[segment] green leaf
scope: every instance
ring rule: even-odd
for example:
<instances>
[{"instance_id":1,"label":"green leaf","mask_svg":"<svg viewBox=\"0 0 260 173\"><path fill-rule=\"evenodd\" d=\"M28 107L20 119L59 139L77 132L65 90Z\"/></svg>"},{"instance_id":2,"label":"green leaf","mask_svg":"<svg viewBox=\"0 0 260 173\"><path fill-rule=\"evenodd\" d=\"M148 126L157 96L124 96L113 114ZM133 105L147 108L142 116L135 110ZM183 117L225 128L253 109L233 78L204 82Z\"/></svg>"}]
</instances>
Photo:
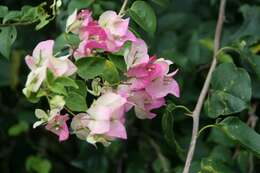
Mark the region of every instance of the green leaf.
<instances>
[{"instance_id":1,"label":"green leaf","mask_svg":"<svg viewBox=\"0 0 260 173\"><path fill-rule=\"evenodd\" d=\"M166 5L169 4L169 0L150 0L157 4L163 7L164 7L168 6Z\"/></svg>"},{"instance_id":2,"label":"green leaf","mask_svg":"<svg viewBox=\"0 0 260 173\"><path fill-rule=\"evenodd\" d=\"M218 127L230 138L238 143L244 147L248 150L253 152L256 156L260 158L260 135L253 130L253 129L249 127L243 122L236 117L229 117L225 119L220 123L219 122Z\"/></svg>"},{"instance_id":3,"label":"green leaf","mask_svg":"<svg viewBox=\"0 0 260 173\"><path fill-rule=\"evenodd\" d=\"M26 5L22 7L21 11L16 11L18 10L7 12L9 13L4 12L5 14L4 16L3 23L10 23L14 22L20 24L29 24L37 22L40 22L36 25L35 29L38 30L42 28L49 23L51 19L50 16L47 11L43 8L46 4L45 2L35 7L30 6Z\"/></svg>"},{"instance_id":4,"label":"green leaf","mask_svg":"<svg viewBox=\"0 0 260 173\"><path fill-rule=\"evenodd\" d=\"M233 59L232 58L229 54L223 53L221 53L218 57L219 64L220 63L234 63Z\"/></svg>"},{"instance_id":5,"label":"green leaf","mask_svg":"<svg viewBox=\"0 0 260 173\"><path fill-rule=\"evenodd\" d=\"M93 150L92 146L88 145L85 141L85 144L82 144L78 153L79 153L76 159L72 160L71 163L74 166L82 170L82 172L91 173L109 173L109 163L107 157L105 157L104 153Z\"/></svg>"},{"instance_id":6,"label":"green leaf","mask_svg":"<svg viewBox=\"0 0 260 173\"><path fill-rule=\"evenodd\" d=\"M1 59L0 62L0 86L2 87L4 86L8 86L11 82L11 74L10 76L11 65L9 61L4 59ZM1 42L0 44L1 46Z\"/></svg>"},{"instance_id":7,"label":"green leaf","mask_svg":"<svg viewBox=\"0 0 260 173\"><path fill-rule=\"evenodd\" d=\"M205 103L205 110L208 116L212 118L215 118L221 115L227 115L240 112L246 108L247 108L247 103L250 101L252 93L251 80L248 74L245 70L241 68L237 68L234 64L230 63L223 63L217 67L213 74L211 84L211 91L209 96Z\"/></svg>"},{"instance_id":8,"label":"green leaf","mask_svg":"<svg viewBox=\"0 0 260 173\"><path fill-rule=\"evenodd\" d=\"M73 13L75 9L78 9L87 8L96 0L74 0L70 1L70 2L68 6L68 12L69 14Z\"/></svg>"},{"instance_id":9,"label":"green leaf","mask_svg":"<svg viewBox=\"0 0 260 173\"><path fill-rule=\"evenodd\" d=\"M10 12L4 16L3 23L6 23L8 21L19 21L22 15L21 11L12 11Z\"/></svg>"},{"instance_id":10,"label":"green leaf","mask_svg":"<svg viewBox=\"0 0 260 173\"><path fill-rule=\"evenodd\" d=\"M106 61L105 58L99 57L86 57L88 58L83 58L77 61L76 64L78 68L77 74L78 72L79 76L86 80L91 79L102 74L105 68Z\"/></svg>"},{"instance_id":11,"label":"green leaf","mask_svg":"<svg viewBox=\"0 0 260 173\"><path fill-rule=\"evenodd\" d=\"M41 158L42 157L34 156L29 156L26 160L26 169L28 172L45 173L50 173L52 166L51 162L49 160Z\"/></svg>"},{"instance_id":12,"label":"green leaf","mask_svg":"<svg viewBox=\"0 0 260 173\"><path fill-rule=\"evenodd\" d=\"M117 68L123 72L126 72L127 66L126 68L126 64L124 58L124 57L116 55L111 54L110 53L109 58L114 64Z\"/></svg>"},{"instance_id":13,"label":"green leaf","mask_svg":"<svg viewBox=\"0 0 260 173\"><path fill-rule=\"evenodd\" d=\"M105 65L105 67L102 75L106 81L110 83L111 84L115 84L119 82L119 74L116 68L116 67L112 61L106 60Z\"/></svg>"},{"instance_id":14,"label":"green leaf","mask_svg":"<svg viewBox=\"0 0 260 173\"><path fill-rule=\"evenodd\" d=\"M191 164L189 173L200 173L198 172L202 169L199 168L201 168L200 163L199 161L193 161ZM174 173L182 173L183 171L183 167L179 166L177 168L176 166Z\"/></svg>"},{"instance_id":15,"label":"green leaf","mask_svg":"<svg viewBox=\"0 0 260 173\"><path fill-rule=\"evenodd\" d=\"M11 136L17 136L24 132L27 132L29 130L29 126L27 122L22 121L10 127L8 131L8 135Z\"/></svg>"},{"instance_id":16,"label":"green leaf","mask_svg":"<svg viewBox=\"0 0 260 173\"><path fill-rule=\"evenodd\" d=\"M249 167L250 153L246 151L240 151L237 158L237 164L241 172L242 173L248 173Z\"/></svg>"},{"instance_id":17,"label":"green leaf","mask_svg":"<svg viewBox=\"0 0 260 173\"><path fill-rule=\"evenodd\" d=\"M233 171L227 166L221 162L217 161L218 160L207 159L203 159L201 162L201 171L198 173L234 173L234 171Z\"/></svg>"},{"instance_id":18,"label":"green leaf","mask_svg":"<svg viewBox=\"0 0 260 173\"><path fill-rule=\"evenodd\" d=\"M223 131L218 128L212 128L210 134L209 139L208 137L208 141L213 142L219 145L221 145L227 147L234 147L235 145L234 141L229 138Z\"/></svg>"},{"instance_id":19,"label":"green leaf","mask_svg":"<svg viewBox=\"0 0 260 173\"><path fill-rule=\"evenodd\" d=\"M174 104L168 104L166 109L163 115L162 120L162 128L164 135L164 136L166 140L169 145L177 147L176 148L176 150L180 157L183 158L185 157L184 151L183 149L176 140L175 137L174 131L173 130L174 118L172 113L175 109L179 108Z\"/></svg>"},{"instance_id":20,"label":"green leaf","mask_svg":"<svg viewBox=\"0 0 260 173\"><path fill-rule=\"evenodd\" d=\"M216 91L212 92L208 99L205 103L207 114L209 117L214 118L215 118L221 115L227 115L232 114L238 112L240 112L246 108L247 106L246 102L245 102L239 98L227 93L223 91Z\"/></svg>"},{"instance_id":21,"label":"green leaf","mask_svg":"<svg viewBox=\"0 0 260 173\"><path fill-rule=\"evenodd\" d=\"M135 1L132 5L130 9L129 8L129 13L133 20L142 28L151 35L155 34L157 22L155 13L151 6L149 5L144 1Z\"/></svg>"},{"instance_id":22,"label":"green leaf","mask_svg":"<svg viewBox=\"0 0 260 173\"><path fill-rule=\"evenodd\" d=\"M58 77L57 80L56 78L54 82L56 83L60 83L62 85L66 87L72 87L77 89L78 87L77 82L76 84L75 80L72 79L68 77L63 76L65 77Z\"/></svg>"},{"instance_id":23,"label":"green leaf","mask_svg":"<svg viewBox=\"0 0 260 173\"><path fill-rule=\"evenodd\" d=\"M3 27L1 28L0 29L0 52L4 57L9 58L12 44L13 44L16 39L17 33L16 28L14 27Z\"/></svg>"},{"instance_id":24,"label":"green leaf","mask_svg":"<svg viewBox=\"0 0 260 173\"><path fill-rule=\"evenodd\" d=\"M167 158L163 157L163 160L162 158L160 159L158 158L153 162L152 167L155 173L169 173L171 167L170 162Z\"/></svg>"},{"instance_id":25,"label":"green leaf","mask_svg":"<svg viewBox=\"0 0 260 173\"><path fill-rule=\"evenodd\" d=\"M79 37L73 34L64 33L60 35L56 38L54 48L54 52L56 53L60 51L62 51L62 49L63 49L68 45L69 45L73 47L77 47L80 42Z\"/></svg>"},{"instance_id":26,"label":"green leaf","mask_svg":"<svg viewBox=\"0 0 260 173\"><path fill-rule=\"evenodd\" d=\"M78 88L71 87L67 90L69 90L69 92L73 92L72 91L77 93L83 97L86 98L87 94L87 90L86 83L84 81L80 80L76 80L76 85L77 83Z\"/></svg>"},{"instance_id":27,"label":"green leaf","mask_svg":"<svg viewBox=\"0 0 260 173\"><path fill-rule=\"evenodd\" d=\"M59 83L54 83L48 86L48 88L53 92L57 94L59 94L67 96L67 92L65 86L63 84Z\"/></svg>"},{"instance_id":28,"label":"green leaf","mask_svg":"<svg viewBox=\"0 0 260 173\"><path fill-rule=\"evenodd\" d=\"M81 112L85 112L87 110L87 106L86 99L81 95L77 93L72 91L73 92L69 92L68 95L65 100L66 104L67 107L72 111Z\"/></svg>"},{"instance_id":29,"label":"green leaf","mask_svg":"<svg viewBox=\"0 0 260 173\"><path fill-rule=\"evenodd\" d=\"M238 39L247 37L248 44L252 44L259 40L259 36L260 38L260 33L258 28L260 27L260 7L258 6L253 6L245 5L241 7L240 10L242 13L244 18L244 22L243 23L237 31L230 37L230 41L238 40Z\"/></svg>"},{"instance_id":30,"label":"green leaf","mask_svg":"<svg viewBox=\"0 0 260 173\"><path fill-rule=\"evenodd\" d=\"M228 148L224 146L218 145L216 146L215 146L210 154L210 156L208 158L212 160L215 160L220 161L224 163L230 164L232 160L232 155L230 154L232 154L229 148Z\"/></svg>"},{"instance_id":31,"label":"green leaf","mask_svg":"<svg viewBox=\"0 0 260 173\"><path fill-rule=\"evenodd\" d=\"M6 15L8 12L8 7L0 5L0 18L3 18L5 15L6 17Z\"/></svg>"}]
</instances>

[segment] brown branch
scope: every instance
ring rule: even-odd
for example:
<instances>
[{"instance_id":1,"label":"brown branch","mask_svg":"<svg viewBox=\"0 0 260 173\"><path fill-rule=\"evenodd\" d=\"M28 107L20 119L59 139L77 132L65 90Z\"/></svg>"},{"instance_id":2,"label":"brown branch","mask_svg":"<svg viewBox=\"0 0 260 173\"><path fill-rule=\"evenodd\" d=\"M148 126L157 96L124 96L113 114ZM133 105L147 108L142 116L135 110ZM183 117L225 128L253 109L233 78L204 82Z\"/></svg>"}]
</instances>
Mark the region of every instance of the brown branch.
<instances>
[{"instance_id":1,"label":"brown branch","mask_svg":"<svg viewBox=\"0 0 260 173\"><path fill-rule=\"evenodd\" d=\"M188 153L187 156L183 173L189 173L190 166L192 161L196 144L197 137L199 126L199 118L202 107L209 88L210 83L212 76L212 74L216 67L217 63L217 53L220 47L220 43L222 30L223 24L225 17L225 10L226 0L221 0L219 11L218 21L217 23L215 35L214 44L214 48L213 59L208 73L204 84L199 97L195 108L192 115L193 119L193 124L192 135Z\"/></svg>"}]
</instances>

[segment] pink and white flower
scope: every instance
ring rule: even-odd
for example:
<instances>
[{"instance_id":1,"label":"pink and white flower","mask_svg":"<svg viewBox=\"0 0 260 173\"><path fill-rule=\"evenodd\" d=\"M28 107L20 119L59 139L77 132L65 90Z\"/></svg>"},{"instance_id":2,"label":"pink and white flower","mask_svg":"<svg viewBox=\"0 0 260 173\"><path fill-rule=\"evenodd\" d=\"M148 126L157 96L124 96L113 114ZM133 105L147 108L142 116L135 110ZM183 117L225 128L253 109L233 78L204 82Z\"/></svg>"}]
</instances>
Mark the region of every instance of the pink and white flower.
<instances>
[{"instance_id":1,"label":"pink and white flower","mask_svg":"<svg viewBox=\"0 0 260 173\"><path fill-rule=\"evenodd\" d=\"M137 39L136 41L132 42L130 49L127 49L124 54L124 58L127 66L127 69L129 69L138 65L148 63L149 61L148 48L145 42L141 39Z\"/></svg>"},{"instance_id":2,"label":"pink and white flower","mask_svg":"<svg viewBox=\"0 0 260 173\"><path fill-rule=\"evenodd\" d=\"M124 44L127 41L134 41L137 39L136 38L132 32L128 30L129 21L130 19L129 18L125 19L121 19L123 18L115 12L113 11L105 11L99 18L98 22L101 27L104 28L108 36L107 45L108 49L106 50L110 52L115 52L119 50Z\"/></svg>"},{"instance_id":3,"label":"pink and white flower","mask_svg":"<svg viewBox=\"0 0 260 173\"><path fill-rule=\"evenodd\" d=\"M76 72L76 67L68 58L69 55L58 58L55 58L53 55L54 40L48 40L46 41L41 42L34 48L32 56L28 55L25 57L26 63L30 69L31 71L29 75L28 76L25 87L24 92L27 96L31 92L37 92L40 87L42 83L45 79L47 74L47 69L48 69L53 72L53 73L56 77L63 76L69 76Z\"/></svg>"},{"instance_id":4,"label":"pink and white flower","mask_svg":"<svg viewBox=\"0 0 260 173\"><path fill-rule=\"evenodd\" d=\"M128 98L128 102L132 103L134 107L135 112L137 117L141 119L151 119L155 117L156 115L156 114L151 112L151 110L158 108L159 108L165 104L165 102L164 98L157 98L155 99L150 96L145 90L139 90L141 91L136 91L131 94L133 95Z\"/></svg>"},{"instance_id":5,"label":"pink and white flower","mask_svg":"<svg viewBox=\"0 0 260 173\"><path fill-rule=\"evenodd\" d=\"M46 126L46 129L52 132L58 136L59 136L59 141L64 141L68 139L69 137L69 132L68 127L66 123L69 119L68 115L57 115L50 120Z\"/></svg>"}]
</instances>

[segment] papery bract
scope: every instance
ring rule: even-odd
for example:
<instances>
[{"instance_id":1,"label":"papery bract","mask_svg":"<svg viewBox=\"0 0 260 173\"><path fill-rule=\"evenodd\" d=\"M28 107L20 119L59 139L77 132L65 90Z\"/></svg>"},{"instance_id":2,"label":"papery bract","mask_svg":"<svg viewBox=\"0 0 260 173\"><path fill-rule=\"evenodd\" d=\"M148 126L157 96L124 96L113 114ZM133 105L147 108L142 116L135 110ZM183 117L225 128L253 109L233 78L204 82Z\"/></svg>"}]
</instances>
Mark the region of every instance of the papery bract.
<instances>
[{"instance_id":1,"label":"papery bract","mask_svg":"<svg viewBox=\"0 0 260 173\"><path fill-rule=\"evenodd\" d=\"M126 103L126 99L117 94L110 92L106 93L97 99L87 111L87 115L89 118L88 127L90 130L90 134L93 135L100 135L102 134L105 138L108 137L109 139L118 138L126 139L127 138L126 131L124 125L124 104Z\"/></svg>"},{"instance_id":2,"label":"papery bract","mask_svg":"<svg viewBox=\"0 0 260 173\"><path fill-rule=\"evenodd\" d=\"M78 138L83 140L87 140L88 137L90 133L90 131L87 126L88 126L89 120L88 115L85 113L80 113L73 117L71 124L71 128L73 132Z\"/></svg>"},{"instance_id":3,"label":"papery bract","mask_svg":"<svg viewBox=\"0 0 260 173\"><path fill-rule=\"evenodd\" d=\"M165 60L161 58L154 62L157 64L161 66L162 72L163 75L158 77L149 84L145 89L152 97L156 98L160 98L164 97L169 94L171 94L177 97L181 96L180 95L180 91L178 83L173 79L173 77L177 72L178 70L175 71L171 73L167 73L169 72L169 67L172 63L171 61L167 60Z\"/></svg>"},{"instance_id":4,"label":"papery bract","mask_svg":"<svg viewBox=\"0 0 260 173\"><path fill-rule=\"evenodd\" d=\"M141 39L137 39L136 41L132 42L130 49L125 50L124 57L127 67L127 69L134 67L140 64L148 63L149 59L148 50L146 43Z\"/></svg>"},{"instance_id":5,"label":"papery bract","mask_svg":"<svg viewBox=\"0 0 260 173\"><path fill-rule=\"evenodd\" d=\"M99 25L103 28L104 28L108 36L107 45L107 51L111 52L115 52L119 50L123 45L126 41L134 41L137 39L136 38L128 29L129 22L130 18L124 19L113 11L107 11L102 14L101 15L98 21Z\"/></svg>"},{"instance_id":6,"label":"papery bract","mask_svg":"<svg viewBox=\"0 0 260 173\"><path fill-rule=\"evenodd\" d=\"M29 95L30 92L37 92L40 87L42 83L45 79L47 74L47 69L51 70L55 76L69 76L76 72L76 66L68 59L68 55L60 58L56 58L52 55L53 53L54 40L47 40L47 41L43 41L38 44L35 48L32 56L28 55L27 55L25 59L28 66L31 70L30 74L28 76L25 87L24 91L25 95Z\"/></svg>"},{"instance_id":7,"label":"papery bract","mask_svg":"<svg viewBox=\"0 0 260 173\"><path fill-rule=\"evenodd\" d=\"M132 96L129 97L129 102L133 104L136 114L137 117L141 119L151 119L155 117L156 115L156 114L151 112L151 110L158 108L159 108L165 104L165 102L164 98L157 98L155 99L150 96L145 90L141 90L139 91L133 92Z\"/></svg>"},{"instance_id":8,"label":"papery bract","mask_svg":"<svg viewBox=\"0 0 260 173\"><path fill-rule=\"evenodd\" d=\"M46 129L50 131L59 136L59 141L63 141L68 139L69 137L69 132L68 127L66 123L67 119L68 121L69 119L68 115L57 115L50 120L46 126Z\"/></svg>"},{"instance_id":9,"label":"papery bract","mask_svg":"<svg viewBox=\"0 0 260 173\"><path fill-rule=\"evenodd\" d=\"M77 12L78 14L77 8L68 18L66 22L66 32L71 32L75 34L79 34L81 29L86 26L87 26L89 22L93 21L92 16L92 12L88 10L81 10L78 15Z\"/></svg>"}]
</instances>

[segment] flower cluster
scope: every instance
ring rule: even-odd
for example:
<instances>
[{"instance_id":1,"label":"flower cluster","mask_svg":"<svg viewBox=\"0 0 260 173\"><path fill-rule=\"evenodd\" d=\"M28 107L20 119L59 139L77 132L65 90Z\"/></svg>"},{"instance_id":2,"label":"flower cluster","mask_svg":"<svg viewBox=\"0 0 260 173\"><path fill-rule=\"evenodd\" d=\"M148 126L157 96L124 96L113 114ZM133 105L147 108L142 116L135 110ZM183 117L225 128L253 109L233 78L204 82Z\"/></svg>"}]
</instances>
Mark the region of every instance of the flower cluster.
<instances>
[{"instance_id":1,"label":"flower cluster","mask_svg":"<svg viewBox=\"0 0 260 173\"><path fill-rule=\"evenodd\" d=\"M67 19L66 32L77 36L80 41L77 48L71 46L68 55L58 57L53 54L54 40L41 41L35 48L32 55L27 55L25 59L28 66L31 70L29 75L23 92L29 99L34 101L45 95L50 105L50 110L44 111L40 109L36 109L35 113L38 120L33 126L45 125L46 129L59 136L59 140L63 141L68 139L70 133L75 135L79 138L93 144L100 142L105 145L110 143L113 139L127 139L127 134L125 126L126 114L130 109L134 108L137 117L141 119L153 119L156 115L152 110L159 108L165 104L165 97L169 94L179 97L180 93L178 84L173 78L177 71L170 72L171 61L148 55L148 48L145 42L141 39L136 37L129 29L129 18L124 19L114 11L106 11L100 16L98 20L93 20L90 10L83 10L79 12L76 11ZM98 76L86 81L81 78L77 70L77 61L87 58L116 54L119 52L123 52L121 56L124 60L126 68L122 75L122 80L115 85L111 85L106 81ZM95 83L91 90L87 88L79 88L85 90L94 95L95 99L87 98L92 101L91 106L84 111L72 111L67 106L67 99L66 91L79 80L87 85L90 82ZM67 125L70 124L70 129ZM96 91L94 92L96 86Z\"/></svg>"}]
</instances>

